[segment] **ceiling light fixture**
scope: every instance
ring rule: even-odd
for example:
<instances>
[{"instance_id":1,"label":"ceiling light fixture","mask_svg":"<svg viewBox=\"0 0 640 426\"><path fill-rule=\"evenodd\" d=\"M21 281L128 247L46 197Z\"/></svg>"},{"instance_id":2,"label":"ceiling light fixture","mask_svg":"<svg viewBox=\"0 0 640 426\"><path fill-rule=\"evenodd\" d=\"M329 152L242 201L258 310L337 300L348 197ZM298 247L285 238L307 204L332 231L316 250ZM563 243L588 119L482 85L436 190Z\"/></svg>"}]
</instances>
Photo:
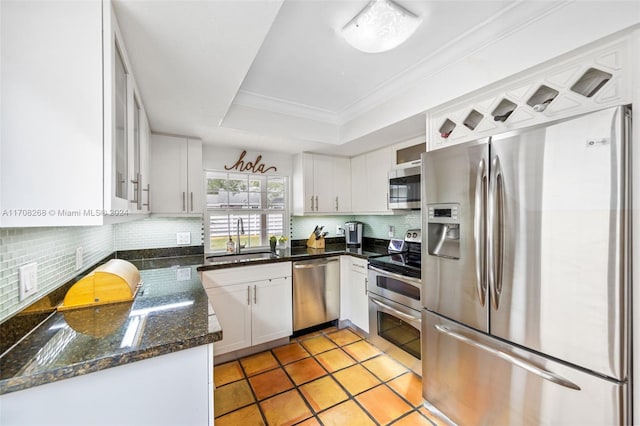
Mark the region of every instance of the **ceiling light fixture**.
<instances>
[{"instance_id":1,"label":"ceiling light fixture","mask_svg":"<svg viewBox=\"0 0 640 426\"><path fill-rule=\"evenodd\" d=\"M391 0L372 0L350 21L342 29L342 35L350 45L359 50L369 53L377 53L391 50L406 41L416 30L422 21L420 17Z\"/></svg>"}]
</instances>

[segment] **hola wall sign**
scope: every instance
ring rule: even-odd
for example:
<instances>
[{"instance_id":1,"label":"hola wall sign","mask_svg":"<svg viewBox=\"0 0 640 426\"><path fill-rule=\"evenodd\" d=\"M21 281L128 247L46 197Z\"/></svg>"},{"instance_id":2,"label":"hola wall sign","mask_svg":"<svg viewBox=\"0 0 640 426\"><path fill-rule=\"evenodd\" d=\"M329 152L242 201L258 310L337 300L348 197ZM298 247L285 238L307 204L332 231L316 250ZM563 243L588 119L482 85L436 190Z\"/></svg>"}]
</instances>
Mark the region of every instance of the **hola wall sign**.
<instances>
[{"instance_id":1,"label":"hola wall sign","mask_svg":"<svg viewBox=\"0 0 640 426\"><path fill-rule=\"evenodd\" d=\"M275 172L278 169L274 166L267 167L261 163L262 155L258 155L253 162L249 161L245 162L244 158L248 152L245 149L240 155L237 161L231 166L224 165L225 170L233 170L241 172L250 171L254 173L266 173L272 170Z\"/></svg>"}]
</instances>

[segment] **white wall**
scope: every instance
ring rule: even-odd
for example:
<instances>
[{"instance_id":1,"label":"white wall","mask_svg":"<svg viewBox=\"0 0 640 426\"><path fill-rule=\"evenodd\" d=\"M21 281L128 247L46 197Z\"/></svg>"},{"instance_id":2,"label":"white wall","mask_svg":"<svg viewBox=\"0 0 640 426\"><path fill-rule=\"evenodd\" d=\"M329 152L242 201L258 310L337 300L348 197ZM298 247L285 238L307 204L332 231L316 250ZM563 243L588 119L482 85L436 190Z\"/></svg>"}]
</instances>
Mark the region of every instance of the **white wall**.
<instances>
[{"instance_id":1,"label":"white wall","mask_svg":"<svg viewBox=\"0 0 640 426\"><path fill-rule=\"evenodd\" d=\"M215 146L205 143L203 145L203 167L205 170L220 171L226 171L225 167L232 167L239 158L244 149L238 148L234 148ZM264 164L265 169L271 166L277 167L277 171L270 171L266 174L274 174L282 176L292 176L293 156L289 154L271 152L266 149L262 151L249 150L243 159L245 163L249 162L256 163L257 156L262 156L259 164ZM252 173L248 170L242 173ZM229 170L229 172L235 172L235 170Z\"/></svg>"}]
</instances>

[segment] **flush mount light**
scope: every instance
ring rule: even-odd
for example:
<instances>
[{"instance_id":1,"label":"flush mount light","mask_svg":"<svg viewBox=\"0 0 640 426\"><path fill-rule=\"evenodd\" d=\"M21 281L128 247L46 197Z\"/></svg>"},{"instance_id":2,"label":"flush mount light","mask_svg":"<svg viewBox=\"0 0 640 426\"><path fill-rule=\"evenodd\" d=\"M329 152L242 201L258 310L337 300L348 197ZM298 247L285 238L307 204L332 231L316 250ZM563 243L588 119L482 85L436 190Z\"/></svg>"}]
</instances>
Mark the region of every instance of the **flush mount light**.
<instances>
[{"instance_id":1,"label":"flush mount light","mask_svg":"<svg viewBox=\"0 0 640 426\"><path fill-rule=\"evenodd\" d=\"M420 17L391 0L372 0L348 23L342 29L342 34L346 41L355 48L364 52L375 53L391 50L406 41L416 30L422 21Z\"/></svg>"}]
</instances>

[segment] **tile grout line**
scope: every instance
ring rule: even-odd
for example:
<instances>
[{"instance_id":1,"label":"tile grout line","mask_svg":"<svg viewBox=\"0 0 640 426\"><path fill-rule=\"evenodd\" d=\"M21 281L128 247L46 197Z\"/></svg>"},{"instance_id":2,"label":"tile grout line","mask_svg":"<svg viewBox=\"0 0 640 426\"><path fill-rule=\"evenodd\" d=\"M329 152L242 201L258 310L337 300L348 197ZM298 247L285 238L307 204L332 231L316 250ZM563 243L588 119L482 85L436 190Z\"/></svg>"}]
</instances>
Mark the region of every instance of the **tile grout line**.
<instances>
[{"instance_id":1,"label":"tile grout line","mask_svg":"<svg viewBox=\"0 0 640 426\"><path fill-rule=\"evenodd\" d=\"M380 425L370 412L355 398L382 385L410 407L409 411L392 420L395 423L415 412L422 418L433 424L431 420L420 412L421 406L416 407L406 398L390 386L388 383L408 374L415 375L409 368L398 362L406 371L392 377L385 381L373 371L362 364L386 354L381 351L375 355L361 361L357 359L343 348L358 342L365 342L379 350L362 336L348 327L341 329L330 329L331 331L322 330L311 335L292 338L287 346L296 343L308 355L285 364L279 358L272 348L261 353L267 352L275 359L277 366L249 376L241 360L253 356L252 355L229 362L237 362L241 369L243 378L225 384L220 387L243 380L247 383L254 399L253 403L237 408L216 418L220 418L255 404L264 423L268 425L267 419L260 403L295 389L312 415L296 423L301 423L313 419L323 424L319 416L335 407L352 400L376 425ZM346 394L348 398L316 412L307 399L300 388L305 385L326 377L330 377ZM259 400L249 379L275 370L280 369L290 381L293 387ZM370 388L353 395L345 387L333 374L343 371L356 365L360 366L381 382ZM285 367L311 357L323 370L326 374L298 385ZM322 354L338 349L355 363L331 372L315 357ZM323 337L333 343L336 347L313 354L302 342L318 337ZM347 330L357 336L356 340L341 345L328 335L342 330Z\"/></svg>"}]
</instances>

